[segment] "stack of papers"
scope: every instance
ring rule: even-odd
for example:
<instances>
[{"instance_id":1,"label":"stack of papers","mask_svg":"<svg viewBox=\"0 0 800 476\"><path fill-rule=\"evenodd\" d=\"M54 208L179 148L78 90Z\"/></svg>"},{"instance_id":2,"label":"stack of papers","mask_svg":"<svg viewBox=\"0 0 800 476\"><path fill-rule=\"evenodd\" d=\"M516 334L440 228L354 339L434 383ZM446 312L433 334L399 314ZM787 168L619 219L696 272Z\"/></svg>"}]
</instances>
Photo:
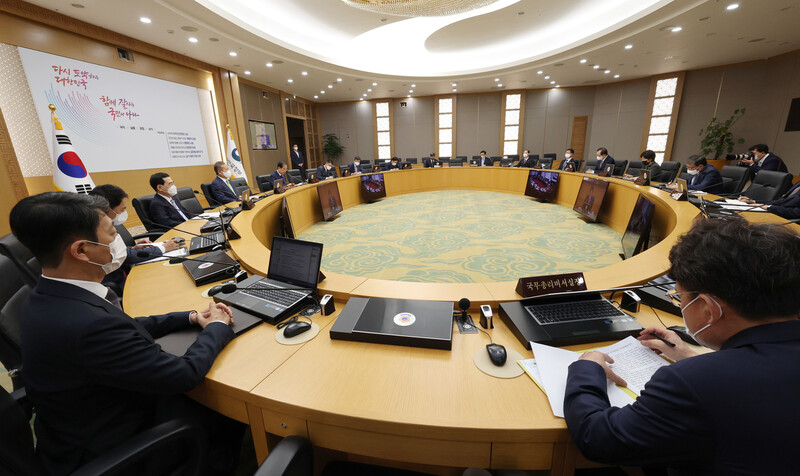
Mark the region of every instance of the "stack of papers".
<instances>
[{"instance_id":1,"label":"stack of papers","mask_svg":"<svg viewBox=\"0 0 800 476\"><path fill-rule=\"evenodd\" d=\"M152 263L169 259L174 257L178 257L187 256L189 253L187 247L182 247L175 250L168 252L164 253L159 257L154 258L150 260L142 262L136 264L143 264ZM165 242L160 242L158 243L162 244Z\"/></svg>"},{"instance_id":2,"label":"stack of papers","mask_svg":"<svg viewBox=\"0 0 800 476\"><path fill-rule=\"evenodd\" d=\"M667 361L632 337L627 338L611 346L595 349L611 356L615 361L610 367L627 382L628 386L624 389L607 380L607 392L611 406L621 407L634 402L636 396L640 395L646 383L660 367L669 365ZM581 353L531 342L535 359L522 360L518 362L539 387L545 392L555 416L564 418L563 403L565 394L568 366L579 359Z\"/></svg>"},{"instance_id":3,"label":"stack of papers","mask_svg":"<svg viewBox=\"0 0 800 476\"><path fill-rule=\"evenodd\" d=\"M732 199L725 199L725 202L713 202L719 205L724 209L729 210L739 211L758 212L766 212L767 210L760 208L753 208L758 206L755 204L748 204L744 202L738 200Z\"/></svg>"}]
</instances>

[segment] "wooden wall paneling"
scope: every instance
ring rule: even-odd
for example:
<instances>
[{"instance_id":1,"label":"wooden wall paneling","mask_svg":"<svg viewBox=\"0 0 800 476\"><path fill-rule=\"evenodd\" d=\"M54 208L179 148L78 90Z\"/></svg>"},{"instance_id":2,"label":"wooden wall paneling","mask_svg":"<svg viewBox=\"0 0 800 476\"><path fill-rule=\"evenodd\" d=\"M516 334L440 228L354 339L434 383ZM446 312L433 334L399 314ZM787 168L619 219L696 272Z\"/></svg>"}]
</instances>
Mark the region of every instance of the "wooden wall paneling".
<instances>
[{"instance_id":1,"label":"wooden wall paneling","mask_svg":"<svg viewBox=\"0 0 800 476\"><path fill-rule=\"evenodd\" d=\"M571 144L570 148L574 149L575 158L583 160L584 156L586 140L586 136L588 123L588 116L575 116L573 120L571 140Z\"/></svg>"}]
</instances>

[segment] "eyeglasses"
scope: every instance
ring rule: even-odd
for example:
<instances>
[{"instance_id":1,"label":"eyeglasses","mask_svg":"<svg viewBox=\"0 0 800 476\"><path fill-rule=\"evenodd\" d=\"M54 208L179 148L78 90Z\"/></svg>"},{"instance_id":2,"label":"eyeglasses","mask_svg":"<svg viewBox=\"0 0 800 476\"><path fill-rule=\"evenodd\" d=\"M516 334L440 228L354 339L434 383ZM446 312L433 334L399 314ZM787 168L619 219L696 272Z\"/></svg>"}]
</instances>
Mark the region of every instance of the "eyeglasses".
<instances>
[{"instance_id":1,"label":"eyeglasses","mask_svg":"<svg viewBox=\"0 0 800 476\"><path fill-rule=\"evenodd\" d=\"M688 294L698 294L698 291L691 291L677 292L674 288L666 293L666 295L676 307L680 308L682 301L681 295Z\"/></svg>"}]
</instances>

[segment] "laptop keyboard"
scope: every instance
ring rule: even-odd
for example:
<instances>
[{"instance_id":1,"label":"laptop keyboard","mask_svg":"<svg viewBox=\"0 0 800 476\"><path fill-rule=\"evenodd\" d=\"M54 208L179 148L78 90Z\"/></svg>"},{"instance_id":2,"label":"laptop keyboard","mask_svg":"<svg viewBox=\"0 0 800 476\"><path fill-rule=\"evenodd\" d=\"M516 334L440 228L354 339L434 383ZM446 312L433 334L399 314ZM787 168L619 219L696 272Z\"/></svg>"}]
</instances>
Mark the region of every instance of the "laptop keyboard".
<instances>
[{"instance_id":1,"label":"laptop keyboard","mask_svg":"<svg viewBox=\"0 0 800 476\"><path fill-rule=\"evenodd\" d=\"M621 317L627 316L609 302L604 300L547 304L530 306L525 306L529 313L541 324L550 324L576 321L580 321Z\"/></svg>"},{"instance_id":2,"label":"laptop keyboard","mask_svg":"<svg viewBox=\"0 0 800 476\"><path fill-rule=\"evenodd\" d=\"M250 288L240 291L246 295L256 297L284 307L289 307L309 294L306 292L291 290L286 290L278 288L263 281L255 284L258 288ZM275 287L275 289L260 289L263 287Z\"/></svg>"},{"instance_id":3,"label":"laptop keyboard","mask_svg":"<svg viewBox=\"0 0 800 476\"><path fill-rule=\"evenodd\" d=\"M211 248L219 244L225 243L223 232L219 232L211 233L209 234L192 238L190 244L190 250L193 250L203 248Z\"/></svg>"}]
</instances>

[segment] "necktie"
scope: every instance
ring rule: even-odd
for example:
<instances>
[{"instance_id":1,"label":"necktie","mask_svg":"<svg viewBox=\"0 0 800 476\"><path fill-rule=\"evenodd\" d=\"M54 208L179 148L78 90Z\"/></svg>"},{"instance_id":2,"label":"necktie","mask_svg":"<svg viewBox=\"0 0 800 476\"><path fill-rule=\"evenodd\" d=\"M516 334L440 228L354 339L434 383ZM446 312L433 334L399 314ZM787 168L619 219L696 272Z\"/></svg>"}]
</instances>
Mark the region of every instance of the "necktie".
<instances>
[{"instance_id":1,"label":"necktie","mask_svg":"<svg viewBox=\"0 0 800 476\"><path fill-rule=\"evenodd\" d=\"M112 305L121 310L122 309L120 297L110 288L107 288L107 293L105 297L106 300L112 304Z\"/></svg>"},{"instance_id":2,"label":"necktie","mask_svg":"<svg viewBox=\"0 0 800 476\"><path fill-rule=\"evenodd\" d=\"M231 184L229 179L224 179L224 180L226 184L232 192L236 195L236 193Z\"/></svg>"},{"instance_id":3,"label":"necktie","mask_svg":"<svg viewBox=\"0 0 800 476\"><path fill-rule=\"evenodd\" d=\"M173 207L177 210L180 215L184 220L188 220L188 218L186 216L177 205L173 198L170 198L169 200Z\"/></svg>"}]
</instances>

